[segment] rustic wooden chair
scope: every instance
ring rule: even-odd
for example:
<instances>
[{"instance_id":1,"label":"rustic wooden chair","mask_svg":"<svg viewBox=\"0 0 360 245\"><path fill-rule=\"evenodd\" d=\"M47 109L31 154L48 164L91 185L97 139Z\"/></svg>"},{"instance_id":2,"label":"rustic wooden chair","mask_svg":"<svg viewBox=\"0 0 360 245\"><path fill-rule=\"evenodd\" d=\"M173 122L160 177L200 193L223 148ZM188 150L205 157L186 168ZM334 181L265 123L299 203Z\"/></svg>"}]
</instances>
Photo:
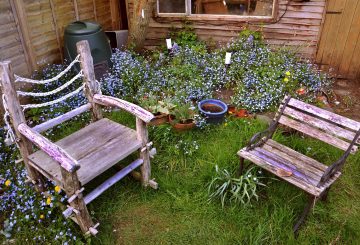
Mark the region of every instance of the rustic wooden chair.
<instances>
[{"instance_id":1,"label":"rustic wooden chair","mask_svg":"<svg viewBox=\"0 0 360 245\"><path fill-rule=\"evenodd\" d=\"M248 145L237 153L240 158L240 165L238 175L243 172L245 159L250 161L292 184L306 192L309 196L309 200L299 220L295 225L293 229L296 235L299 228L304 222L312 207L314 206L317 199L325 200L328 192L332 184L338 179L341 174L341 170L349 154L355 154L360 143L360 123L328 111L319 108L290 97L286 96L281 105L273 121L268 129L253 136ZM331 165L327 166L311 158L293 150L271 139L275 131L279 124L287 126L300 132L329 144L345 151L342 157Z\"/></svg>"},{"instance_id":2,"label":"rustic wooden chair","mask_svg":"<svg viewBox=\"0 0 360 245\"><path fill-rule=\"evenodd\" d=\"M62 213L67 217L72 217L77 222L84 233L96 234L97 230L90 216L86 206L107 189L128 174L139 176L138 172L132 171L137 167L141 166L141 179L143 186L150 186L157 189L157 183L150 179L150 164L151 144L148 140L148 134L146 124L154 117L151 113L134 104L112 97L102 95L94 74L93 61L87 41L77 42L77 49L80 56L80 64L83 75L83 86L89 103L55 118L31 128L27 125L23 111L24 106L20 104L18 96L19 92L14 90L14 75L11 69L10 62L0 62L0 76L5 107L10 117L15 135L15 140L18 145L30 179L34 183L38 190L43 190L43 176L53 181L64 190L68 198L69 207ZM39 134L90 109L92 117L92 123L76 132L54 143ZM81 193L85 189L82 187L126 157L139 150L140 157L104 182L85 196ZM100 105L118 107L136 116L136 131L103 117ZM33 152L33 145L37 146L40 150Z\"/></svg>"}]
</instances>

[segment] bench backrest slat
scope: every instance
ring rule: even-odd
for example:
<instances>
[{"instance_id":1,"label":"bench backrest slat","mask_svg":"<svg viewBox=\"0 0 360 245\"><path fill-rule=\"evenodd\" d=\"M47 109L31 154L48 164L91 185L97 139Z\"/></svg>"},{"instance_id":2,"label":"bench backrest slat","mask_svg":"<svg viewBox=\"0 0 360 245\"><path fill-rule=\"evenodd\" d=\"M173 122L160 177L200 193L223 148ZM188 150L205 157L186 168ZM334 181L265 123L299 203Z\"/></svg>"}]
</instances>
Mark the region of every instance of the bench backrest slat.
<instances>
[{"instance_id":1,"label":"bench backrest slat","mask_svg":"<svg viewBox=\"0 0 360 245\"><path fill-rule=\"evenodd\" d=\"M336 114L306 103L296 99L292 98L291 98L288 104L289 105L298 109L317 116L318 117L322 118L339 125L350 129L356 132L360 129L360 123L351 119Z\"/></svg>"},{"instance_id":2,"label":"bench backrest slat","mask_svg":"<svg viewBox=\"0 0 360 245\"><path fill-rule=\"evenodd\" d=\"M307 135L320 140L324 142L334 146L345 151L347 150L350 145L350 143L338 138L316 128L302 122L294 120L284 115L280 117L279 122L280 123L303 133ZM358 146L353 146L351 152L353 155L358 150Z\"/></svg>"},{"instance_id":3,"label":"bench backrest slat","mask_svg":"<svg viewBox=\"0 0 360 245\"><path fill-rule=\"evenodd\" d=\"M329 134L330 134L341 139L344 139L351 142L354 138L356 133L350 130L340 127L335 124L326 121L309 114L304 113L303 111L299 111L290 107L286 107L284 111L284 114L300 121L322 130Z\"/></svg>"}]
</instances>

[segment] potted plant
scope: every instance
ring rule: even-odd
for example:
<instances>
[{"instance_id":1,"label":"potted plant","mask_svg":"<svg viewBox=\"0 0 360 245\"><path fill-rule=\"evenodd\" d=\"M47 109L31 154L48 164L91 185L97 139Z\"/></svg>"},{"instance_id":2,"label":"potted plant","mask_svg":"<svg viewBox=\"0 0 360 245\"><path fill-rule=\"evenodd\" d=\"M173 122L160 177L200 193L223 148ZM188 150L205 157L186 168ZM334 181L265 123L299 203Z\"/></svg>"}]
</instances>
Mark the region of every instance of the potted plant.
<instances>
[{"instance_id":1,"label":"potted plant","mask_svg":"<svg viewBox=\"0 0 360 245\"><path fill-rule=\"evenodd\" d=\"M156 96L147 96L142 102L142 106L149 111L154 114L155 118L150 122L149 121L148 125L160 125L165 123L168 122L168 116L172 110L176 107L176 105L172 103L170 98L166 98L162 100L158 100Z\"/></svg>"},{"instance_id":2,"label":"potted plant","mask_svg":"<svg viewBox=\"0 0 360 245\"><path fill-rule=\"evenodd\" d=\"M174 114L170 115L169 116L169 121L172 126L175 130L176 131L180 132L185 131L192 129L195 125L194 114L195 116L195 107L194 107L190 104L186 104L182 105L177 105L175 109L174 110Z\"/></svg>"}]
</instances>

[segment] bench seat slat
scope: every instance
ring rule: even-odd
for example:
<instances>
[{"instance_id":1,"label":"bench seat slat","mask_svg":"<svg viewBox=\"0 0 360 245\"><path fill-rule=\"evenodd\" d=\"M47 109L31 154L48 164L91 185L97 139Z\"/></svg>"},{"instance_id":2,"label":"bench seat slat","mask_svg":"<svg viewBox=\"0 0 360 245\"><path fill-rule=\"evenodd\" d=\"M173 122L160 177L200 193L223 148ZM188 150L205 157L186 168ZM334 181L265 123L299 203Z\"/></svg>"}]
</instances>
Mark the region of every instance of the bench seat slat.
<instances>
[{"instance_id":1,"label":"bench seat slat","mask_svg":"<svg viewBox=\"0 0 360 245\"><path fill-rule=\"evenodd\" d=\"M301 111L298 111L289 107L285 107L284 114L292 117L310 125L323 130L326 132L331 134L339 138L343 138L351 141L355 138L355 133L346 129L340 127L334 124L332 124L324 120L319 119L311 115L305 113Z\"/></svg>"},{"instance_id":2,"label":"bench seat slat","mask_svg":"<svg viewBox=\"0 0 360 245\"><path fill-rule=\"evenodd\" d=\"M318 197L324 191L340 177L341 173L338 172L332 177L323 185L317 188L317 181L312 180L306 173L294 170L289 167L290 163L284 164L283 165L284 161L280 162L277 161L267 153L261 152L259 149L262 147L258 147L253 150L247 151L246 148L241 149L237 154L242 157L250 161L266 170L279 177L294 185L312 195ZM293 172L293 174L289 177L283 176L279 176L278 171L280 169ZM307 162L303 162L303 166L312 164ZM325 164L322 168L326 169Z\"/></svg>"},{"instance_id":3,"label":"bench seat slat","mask_svg":"<svg viewBox=\"0 0 360 245\"><path fill-rule=\"evenodd\" d=\"M307 135L320 140L336 147L345 151L347 150L350 145L350 143L344 141L328 134L317 129L309 126L301 122L297 121L296 121L285 116L281 116L279 122L280 123L284 125L288 126ZM354 155L358 148L357 146L353 146L351 153Z\"/></svg>"},{"instance_id":4,"label":"bench seat slat","mask_svg":"<svg viewBox=\"0 0 360 245\"><path fill-rule=\"evenodd\" d=\"M281 178L292 184L305 191L315 196L319 196L325 189L316 187L317 186L311 185L311 184L300 179L295 175L292 175L288 177L278 175L278 170L283 169L282 167L272 165L269 161L264 159L253 153L255 151L246 151L246 149L243 149L238 152L238 155L252 162L268 171Z\"/></svg>"},{"instance_id":5,"label":"bench seat slat","mask_svg":"<svg viewBox=\"0 0 360 245\"><path fill-rule=\"evenodd\" d=\"M265 144L261 147L265 150L272 153L273 154L278 156L286 161L286 163L290 163L298 170L308 175L319 182L323 174L326 169L325 165L321 164L323 167L324 165L323 170L321 170L313 166L312 163L314 161L305 161L309 163L304 165L304 161L298 158L290 155L279 149L277 149L267 144ZM298 155L303 155L299 153L298 153Z\"/></svg>"},{"instance_id":6,"label":"bench seat slat","mask_svg":"<svg viewBox=\"0 0 360 245\"><path fill-rule=\"evenodd\" d=\"M309 183L310 184L316 187L320 180L320 177L315 175L309 175L309 171L300 171L303 169L299 169L294 165L293 164L280 156L259 147L256 147L252 153L257 156L267 161L272 165L279 168L292 172L295 177L299 178L303 182Z\"/></svg>"},{"instance_id":7,"label":"bench seat slat","mask_svg":"<svg viewBox=\"0 0 360 245\"><path fill-rule=\"evenodd\" d=\"M317 116L335 123L342 126L346 127L355 131L355 132L359 130L360 128L360 123L351 119L342 116L325 110L306 103L296 99L292 98L291 98L288 104L289 105Z\"/></svg>"}]
</instances>

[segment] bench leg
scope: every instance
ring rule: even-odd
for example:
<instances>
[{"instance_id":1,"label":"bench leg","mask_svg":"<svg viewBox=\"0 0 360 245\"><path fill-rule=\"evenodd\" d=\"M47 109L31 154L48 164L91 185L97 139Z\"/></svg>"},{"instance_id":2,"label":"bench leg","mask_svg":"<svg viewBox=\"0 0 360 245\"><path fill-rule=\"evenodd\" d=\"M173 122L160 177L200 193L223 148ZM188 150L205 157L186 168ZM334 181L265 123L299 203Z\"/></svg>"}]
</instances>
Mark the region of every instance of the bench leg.
<instances>
[{"instance_id":1,"label":"bench leg","mask_svg":"<svg viewBox=\"0 0 360 245\"><path fill-rule=\"evenodd\" d=\"M315 204L316 198L315 196L311 195L309 195L308 203L306 205L300 218L295 225L293 229L295 236L299 235L298 234L298 231L300 227L305 221L308 215Z\"/></svg>"},{"instance_id":2,"label":"bench leg","mask_svg":"<svg viewBox=\"0 0 360 245\"><path fill-rule=\"evenodd\" d=\"M242 157L240 157L240 164L237 172L236 175L238 177L242 175L244 168L244 163L245 159Z\"/></svg>"},{"instance_id":3,"label":"bench leg","mask_svg":"<svg viewBox=\"0 0 360 245\"><path fill-rule=\"evenodd\" d=\"M326 202L327 200L328 195L330 188L329 186L322 194L320 198L320 200Z\"/></svg>"}]
</instances>

